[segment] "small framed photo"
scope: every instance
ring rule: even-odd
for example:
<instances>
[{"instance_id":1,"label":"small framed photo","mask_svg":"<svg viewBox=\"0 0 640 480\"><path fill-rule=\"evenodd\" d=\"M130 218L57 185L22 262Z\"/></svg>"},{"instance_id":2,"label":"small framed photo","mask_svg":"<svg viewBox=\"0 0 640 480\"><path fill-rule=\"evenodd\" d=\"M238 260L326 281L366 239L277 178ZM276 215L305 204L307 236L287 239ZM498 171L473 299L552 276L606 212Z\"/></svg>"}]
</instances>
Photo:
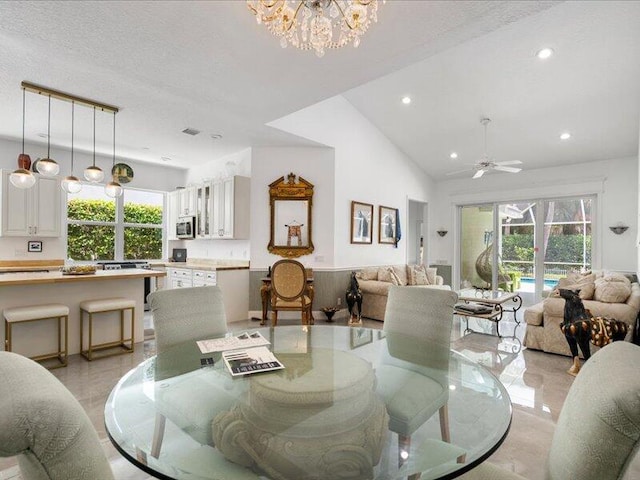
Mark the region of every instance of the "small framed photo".
<instances>
[{"instance_id":1,"label":"small framed photo","mask_svg":"<svg viewBox=\"0 0 640 480\"><path fill-rule=\"evenodd\" d=\"M396 221L397 209L383 206L379 206L379 243L384 244L396 244Z\"/></svg>"},{"instance_id":2,"label":"small framed photo","mask_svg":"<svg viewBox=\"0 0 640 480\"><path fill-rule=\"evenodd\" d=\"M42 251L42 241L28 241L28 252L41 253Z\"/></svg>"},{"instance_id":3,"label":"small framed photo","mask_svg":"<svg viewBox=\"0 0 640 480\"><path fill-rule=\"evenodd\" d=\"M351 201L351 244L372 244L373 215L373 205L355 201Z\"/></svg>"},{"instance_id":4,"label":"small framed photo","mask_svg":"<svg viewBox=\"0 0 640 480\"><path fill-rule=\"evenodd\" d=\"M350 345L351 349L357 348L373 342L373 330L366 328L360 328L352 327L350 330Z\"/></svg>"}]
</instances>

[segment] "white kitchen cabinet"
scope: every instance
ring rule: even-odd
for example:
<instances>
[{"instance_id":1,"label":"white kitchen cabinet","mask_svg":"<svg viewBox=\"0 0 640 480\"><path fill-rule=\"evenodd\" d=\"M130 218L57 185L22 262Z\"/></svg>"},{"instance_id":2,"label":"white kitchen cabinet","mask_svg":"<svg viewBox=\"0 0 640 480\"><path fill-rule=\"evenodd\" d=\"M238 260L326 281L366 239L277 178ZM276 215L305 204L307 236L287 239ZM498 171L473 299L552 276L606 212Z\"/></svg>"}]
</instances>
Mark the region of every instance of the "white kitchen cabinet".
<instances>
[{"instance_id":1,"label":"white kitchen cabinet","mask_svg":"<svg viewBox=\"0 0 640 480\"><path fill-rule=\"evenodd\" d=\"M2 174L2 181L1 236L8 236L59 237L61 226L61 192L60 183L57 178L49 178L36 175L36 183L31 189L18 189L10 183L9 177L12 172L4 170Z\"/></svg>"},{"instance_id":2,"label":"white kitchen cabinet","mask_svg":"<svg viewBox=\"0 0 640 480\"><path fill-rule=\"evenodd\" d=\"M217 275L215 271L205 271L193 270L193 287L206 286L215 286L217 283Z\"/></svg>"},{"instance_id":3,"label":"white kitchen cabinet","mask_svg":"<svg viewBox=\"0 0 640 480\"><path fill-rule=\"evenodd\" d=\"M176 225L179 217L180 201L179 191L176 191L167 193L167 240L177 240L176 229Z\"/></svg>"},{"instance_id":4,"label":"white kitchen cabinet","mask_svg":"<svg viewBox=\"0 0 640 480\"><path fill-rule=\"evenodd\" d=\"M244 239L249 237L250 180L248 177L235 176L214 183L212 197L213 201L212 214L212 234L211 238L230 239Z\"/></svg>"},{"instance_id":5,"label":"white kitchen cabinet","mask_svg":"<svg viewBox=\"0 0 640 480\"><path fill-rule=\"evenodd\" d=\"M180 288L191 287L193 286L192 275L192 269L170 268L168 270L169 281L168 282L168 288Z\"/></svg>"},{"instance_id":6,"label":"white kitchen cabinet","mask_svg":"<svg viewBox=\"0 0 640 480\"><path fill-rule=\"evenodd\" d=\"M179 212L178 216L194 216L197 214L196 197L197 191L197 187L186 187L186 188L178 190L179 196Z\"/></svg>"},{"instance_id":7,"label":"white kitchen cabinet","mask_svg":"<svg viewBox=\"0 0 640 480\"><path fill-rule=\"evenodd\" d=\"M207 182L197 188L196 193L196 238L210 238L211 236L212 209L213 205L212 196L213 190L213 186L211 182Z\"/></svg>"}]
</instances>

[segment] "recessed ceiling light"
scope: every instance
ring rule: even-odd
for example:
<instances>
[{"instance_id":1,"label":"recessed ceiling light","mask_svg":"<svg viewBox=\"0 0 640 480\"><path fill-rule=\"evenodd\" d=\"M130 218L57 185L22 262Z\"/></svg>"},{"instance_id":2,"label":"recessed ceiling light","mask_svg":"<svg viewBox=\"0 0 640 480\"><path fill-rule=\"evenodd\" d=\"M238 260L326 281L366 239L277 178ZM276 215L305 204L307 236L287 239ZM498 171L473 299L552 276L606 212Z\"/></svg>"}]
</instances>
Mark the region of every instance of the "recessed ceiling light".
<instances>
[{"instance_id":1,"label":"recessed ceiling light","mask_svg":"<svg viewBox=\"0 0 640 480\"><path fill-rule=\"evenodd\" d=\"M451 160L452 159L456 159L458 158L458 154L456 152L452 152L450 155Z\"/></svg>"},{"instance_id":2,"label":"recessed ceiling light","mask_svg":"<svg viewBox=\"0 0 640 480\"><path fill-rule=\"evenodd\" d=\"M554 52L553 49L549 48L550 47L546 47L539 50L536 54L536 56L540 59L547 59L552 56Z\"/></svg>"},{"instance_id":3,"label":"recessed ceiling light","mask_svg":"<svg viewBox=\"0 0 640 480\"><path fill-rule=\"evenodd\" d=\"M406 105L410 104L411 102L411 98L408 96L404 96L402 99L402 103Z\"/></svg>"},{"instance_id":4,"label":"recessed ceiling light","mask_svg":"<svg viewBox=\"0 0 640 480\"><path fill-rule=\"evenodd\" d=\"M161 157L161 160L165 162L168 162L172 160L170 157Z\"/></svg>"},{"instance_id":5,"label":"recessed ceiling light","mask_svg":"<svg viewBox=\"0 0 640 480\"><path fill-rule=\"evenodd\" d=\"M49 136L45 133L38 133L37 136L41 138L46 138Z\"/></svg>"},{"instance_id":6,"label":"recessed ceiling light","mask_svg":"<svg viewBox=\"0 0 640 480\"><path fill-rule=\"evenodd\" d=\"M571 138L571 134L567 132L565 132L561 134L560 137L561 140L567 140Z\"/></svg>"},{"instance_id":7,"label":"recessed ceiling light","mask_svg":"<svg viewBox=\"0 0 640 480\"><path fill-rule=\"evenodd\" d=\"M221 139L222 137L222 135L220 134L212 134L210 135L212 139L217 140Z\"/></svg>"},{"instance_id":8,"label":"recessed ceiling light","mask_svg":"<svg viewBox=\"0 0 640 480\"><path fill-rule=\"evenodd\" d=\"M148 151L151 149L148 147L141 147L142 150Z\"/></svg>"}]
</instances>

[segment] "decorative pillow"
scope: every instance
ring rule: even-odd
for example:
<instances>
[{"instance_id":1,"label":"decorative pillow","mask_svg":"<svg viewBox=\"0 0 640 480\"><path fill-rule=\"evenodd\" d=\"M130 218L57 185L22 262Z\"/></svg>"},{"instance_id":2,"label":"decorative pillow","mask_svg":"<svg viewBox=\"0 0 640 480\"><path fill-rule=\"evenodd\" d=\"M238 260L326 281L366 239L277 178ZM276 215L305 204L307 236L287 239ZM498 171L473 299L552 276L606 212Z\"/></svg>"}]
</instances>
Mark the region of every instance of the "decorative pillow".
<instances>
[{"instance_id":1,"label":"decorative pillow","mask_svg":"<svg viewBox=\"0 0 640 480\"><path fill-rule=\"evenodd\" d=\"M356 278L360 280L378 280L378 267L368 267L361 270L359 270L356 274Z\"/></svg>"},{"instance_id":2,"label":"decorative pillow","mask_svg":"<svg viewBox=\"0 0 640 480\"><path fill-rule=\"evenodd\" d=\"M395 265L393 266L392 267L394 272L397 276L399 280L399 285L404 286L408 284L408 280L407 271L406 265Z\"/></svg>"},{"instance_id":3,"label":"decorative pillow","mask_svg":"<svg viewBox=\"0 0 640 480\"><path fill-rule=\"evenodd\" d=\"M631 283L624 275L612 273L614 274L607 274L601 278L597 279L595 283L595 292L594 299L606 303L625 303L631 294Z\"/></svg>"},{"instance_id":4,"label":"decorative pillow","mask_svg":"<svg viewBox=\"0 0 640 480\"><path fill-rule=\"evenodd\" d=\"M426 274L429 284L434 285L437 283L436 278L437 272L437 268L429 268L425 267Z\"/></svg>"},{"instance_id":5,"label":"decorative pillow","mask_svg":"<svg viewBox=\"0 0 640 480\"><path fill-rule=\"evenodd\" d=\"M407 267L408 271L408 285L427 285L431 284L428 277L427 272L424 265L412 265Z\"/></svg>"},{"instance_id":6,"label":"decorative pillow","mask_svg":"<svg viewBox=\"0 0 640 480\"><path fill-rule=\"evenodd\" d=\"M561 278L558 283L556 289L553 293L557 297L557 289L566 289L575 291L579 291L579 297L584 300L589 300L593 298L596 287L594 282L596 278L595 274L592 273L582 274L575 272L569 272L566 278Z\"/></svg>"},{"instance_id":7,"label":"decorative pillow","mask_svg":"<svg viewBox=\"0 0 640 480\"><path fill-rule=\"evenodd\" d=\"M394 285L400 285L400 282L392 267L379 267L378 272L378 281L386 282L391 283Z\"/></svg>"}]
</instances>

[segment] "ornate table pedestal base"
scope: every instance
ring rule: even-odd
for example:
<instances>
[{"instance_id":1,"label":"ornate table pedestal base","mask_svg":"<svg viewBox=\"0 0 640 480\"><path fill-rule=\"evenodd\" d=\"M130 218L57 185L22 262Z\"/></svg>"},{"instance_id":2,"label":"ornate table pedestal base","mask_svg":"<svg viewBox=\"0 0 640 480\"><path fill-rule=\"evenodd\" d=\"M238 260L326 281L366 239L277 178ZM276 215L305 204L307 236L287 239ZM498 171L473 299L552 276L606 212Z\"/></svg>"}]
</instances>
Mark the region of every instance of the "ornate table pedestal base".
<instances>
[{"instance_id":1,"label":"ornate table pedestal base","mask_svg":"<svg viewBox=\"0 0 640 480\"><path fill-rule=\"evenodd\" d=\"M345 352L315 349L310 354L314 367L312 371L295 378L287 378L287 368L275 374L257 375L251 379L248 403L240 403L229 411L220 414L213 420L213 436L216 447L231 461L249 467L256 467L275 480L309 480L337 478L344 479L373 479L373 467L379 462L381 451L388 427L388 416L384 405L375 394L375 379L371 364Z\"/></svg>"}]
</instances>

